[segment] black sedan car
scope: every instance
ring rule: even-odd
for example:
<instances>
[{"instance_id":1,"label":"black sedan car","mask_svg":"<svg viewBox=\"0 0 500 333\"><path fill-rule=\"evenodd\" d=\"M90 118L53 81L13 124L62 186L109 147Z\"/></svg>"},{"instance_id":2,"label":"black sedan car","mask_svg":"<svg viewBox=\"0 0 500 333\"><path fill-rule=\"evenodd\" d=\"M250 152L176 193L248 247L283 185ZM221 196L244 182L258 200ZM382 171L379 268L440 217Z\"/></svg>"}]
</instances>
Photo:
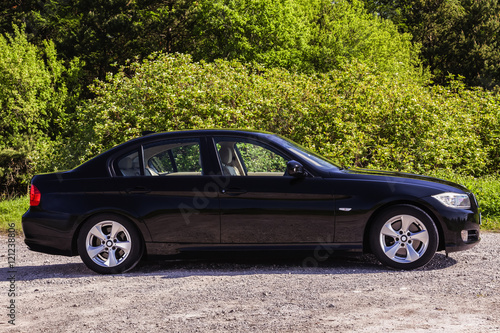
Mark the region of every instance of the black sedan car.
<instances>
[{"instance_id":1,"label":"black sedan car","mask_svg":"<svg viewBox=\"0 0 500 333\"><path fill-rule=\"evenodd\" d=\"M383 265L399 269L412 269L425 265L439 249L449 252L467 249L478 243L480 219L477 202L473 194L462 186L442 180L409 174L363 170L346 170L284 138L270 133L233 130L195 130L145 135L117 146L70 171L34 176L30 190L30 207L22 219L26 243L31 250L62 255L78 255L89 268L99 273L120 273L131 269L146 255L169 255L196 251L313 249L319 245L330 250L342 250L372 252Z\"/></svg>"}]
</instances>

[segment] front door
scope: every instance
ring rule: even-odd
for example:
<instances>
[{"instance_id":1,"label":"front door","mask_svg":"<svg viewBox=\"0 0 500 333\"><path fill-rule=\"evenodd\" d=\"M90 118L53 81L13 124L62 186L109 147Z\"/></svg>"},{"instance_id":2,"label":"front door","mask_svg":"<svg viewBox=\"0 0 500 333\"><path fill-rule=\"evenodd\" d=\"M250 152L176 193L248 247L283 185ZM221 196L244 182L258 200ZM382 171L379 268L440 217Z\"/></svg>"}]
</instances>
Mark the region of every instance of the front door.
<instances>
[{"instance_id":1,"label":"front door","mask_svg":"<svg viewBox=\"0 0 500 333\"><path fill-rule=\"evenodd\" d=\"M302 243L329 243L333 241L334 233L334 204L332 192L323 178L315 177L296 178L286 174L286 163L291 158L268 145L248 139L221 137L215 139L223 174L218 182L221 186L219 195L221 214L221 243L240 244L259 244L274 243L279 244Z\"/></svg>"}]
</instances>

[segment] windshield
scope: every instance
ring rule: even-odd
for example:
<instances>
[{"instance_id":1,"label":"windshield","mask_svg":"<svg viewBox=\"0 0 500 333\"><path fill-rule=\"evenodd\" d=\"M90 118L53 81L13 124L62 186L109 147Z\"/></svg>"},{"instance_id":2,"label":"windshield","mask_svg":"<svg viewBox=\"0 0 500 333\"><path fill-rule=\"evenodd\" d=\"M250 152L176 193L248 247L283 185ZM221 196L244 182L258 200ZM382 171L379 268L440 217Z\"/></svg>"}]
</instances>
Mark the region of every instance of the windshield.
<instances>
[{"instance_id":1,"label":"windshield","mask_svg":"<svg viewBox=\"0 0 500 333\"><path fill-rule=\"evenodd\" d=\"M326 170L339 169L335 164L323 157L303 147L292 141L280 136L275 135L272 140L279 144L288 150L295 155L297 155L302 159L306 161L316 167Z\"/></svg>"}]
</instances>

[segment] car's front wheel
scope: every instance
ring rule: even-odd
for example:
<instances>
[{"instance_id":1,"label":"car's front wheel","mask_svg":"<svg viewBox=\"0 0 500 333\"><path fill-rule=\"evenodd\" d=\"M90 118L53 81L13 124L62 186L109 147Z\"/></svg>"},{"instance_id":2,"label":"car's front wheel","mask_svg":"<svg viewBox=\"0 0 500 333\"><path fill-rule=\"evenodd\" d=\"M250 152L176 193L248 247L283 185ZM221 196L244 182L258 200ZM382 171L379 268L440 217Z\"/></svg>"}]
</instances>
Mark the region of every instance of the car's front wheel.
<instances>
[{"instance_id":1,"label":"car's front wheel","mask_svg":"<svg viewBox=\"0 0 500 333\"><path fill-rule=\"evenodd\" d=\"M426 212L414 206L408 205L399 205L390 208L381 213L373 223L370 233L370 243L372 251L380 262L387 266L398 269L414 269L422 266L428 263L433 257L438 248L439 238L437 229L433 221Z\"/></svg>"},{"instance_id":2,"label":"car's front wheel","mask_svg":"<svg viewBox=\"0 0 500 333\"><path fill-rule=\"evenodd\" d=\"M141 259L144 249L143 243L139 233L132 222L120 216L110 214L95 216L85 222L80 231L77 242L78 250L81 258L88 268L100 274L114 274L126 272L134 267Z\"/></svg>"}]
</instances>

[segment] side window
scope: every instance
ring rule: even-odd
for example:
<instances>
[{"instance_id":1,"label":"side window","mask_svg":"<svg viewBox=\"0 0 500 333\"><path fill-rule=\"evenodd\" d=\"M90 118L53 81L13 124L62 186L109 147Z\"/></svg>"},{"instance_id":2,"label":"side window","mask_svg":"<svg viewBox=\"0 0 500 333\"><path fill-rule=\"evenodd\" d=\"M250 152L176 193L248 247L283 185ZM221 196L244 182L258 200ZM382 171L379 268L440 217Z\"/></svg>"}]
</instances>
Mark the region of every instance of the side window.
<instances>
[{"instance_id":1,"label":"side window","mask_svg":"<svg viewBox=\"0 0 500 333\"><path fill-rule=\"evenodd\" d=\"M159 174L162 173L170 173L174 172L174 165L175 165L169 154L169 151L164 151L166 152L162 152L155 155L150 158L147 165L147 169L152 170Z\"/></svg>"},{"instance_id":2,"label":"side window","mask_svg":"<svg viewBox=\"0 0 500 333\"><path fill-rule=\"evenodd\" d=\"M200 175L202 175L200 145L198 140L189 139L180 141L168 141L156 143L144 146L144 153L145 175L150 176Z\"/></svg>"},{"instance_id":3,"label":"side window","mask_svg":"<svg viewBox=\"0 0 500 333\"><path fill-rule=\"evenodd\" d=\"M138 150L118 158L115 165L119 170L118 174L126 177L139 176L143 175L148 176L202 175L200 144L198 139L188 139L190 140L162 141L143 146L143 152L142 157ZM141 172L141 166L140 159L144 157L144 172Z\"/></svg>"},{"instance_id":4,"label":"side window","mask_svg":"<svg viewBox=\"0 0 500 333\"><path fill-rule=\"evenodd\" d=\"M120 172L122 176L130 177L133 176L139 176L141 175L140 168L139 156L138 151L134 152L120 158L119 159L117 164Z\"/></svg>"},{"instance_id":5,"label":"side window","mask_svg":"<svg viewBox=\"0 0 500 333\"><path fill-rule=\"evenodd\" d=\"M286 169L286 164L288 161L285 157L268 147L254 142L239 140L233 140L225 138L221 138L216 141L217 148L219 153L219 157L224 175L243 176L284 176Z\"/></svg>"}]
</instances>

